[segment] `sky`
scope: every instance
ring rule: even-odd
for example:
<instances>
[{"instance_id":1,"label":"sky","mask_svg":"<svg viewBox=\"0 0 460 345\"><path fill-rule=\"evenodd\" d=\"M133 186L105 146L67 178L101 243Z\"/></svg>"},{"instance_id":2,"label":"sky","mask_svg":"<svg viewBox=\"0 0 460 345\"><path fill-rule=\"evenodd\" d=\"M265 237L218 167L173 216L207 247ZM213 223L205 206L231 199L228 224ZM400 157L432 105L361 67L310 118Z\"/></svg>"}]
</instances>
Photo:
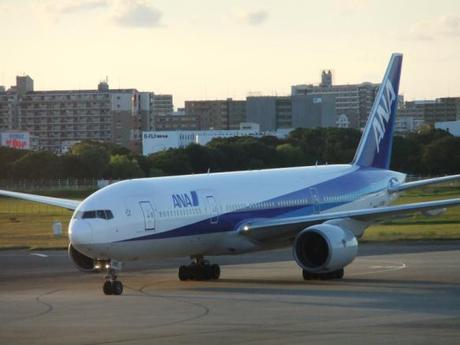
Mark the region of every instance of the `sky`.
<instances>
[{"instance_id":1,"label":"sky","mask_svg":"<svg viewBox=\"0 0 460 345\"><path fill-rule=\"evenodd\" d=\"M254 0L0 0L0 85L10 86L15 84L15 76L27 74L35 80L35 90L74 89L93 89L107 77L111 88L135 88L139 90L173 94L176 107L183 106L184 100L244 98L249 95L288 95L292 84L318 84L322 69L332 69L335 83L380 82L392 51L404 53L404 60L400 91L407 100L460 96L460 1L452 0Z\"/></svg>"}]
</instances>

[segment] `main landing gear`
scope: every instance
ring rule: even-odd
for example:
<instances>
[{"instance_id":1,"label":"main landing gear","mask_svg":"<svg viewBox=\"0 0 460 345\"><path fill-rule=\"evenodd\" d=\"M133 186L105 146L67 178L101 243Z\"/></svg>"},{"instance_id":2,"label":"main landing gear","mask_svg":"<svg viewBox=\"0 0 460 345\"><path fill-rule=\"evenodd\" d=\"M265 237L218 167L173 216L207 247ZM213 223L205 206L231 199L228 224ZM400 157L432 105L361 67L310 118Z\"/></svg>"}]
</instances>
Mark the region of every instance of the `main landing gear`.
<instances>
[{"instance_id":1,"label":"main landing gear","mask_svg":"<svg viewBox=\"0 0 460 345\"><path fill-rule=\"evenodd\" d=\"M211 264L201 256L192 257L193 261L190 265L183 265L179 267L179 271L178 276L181 281L192 280L198 280L202 281L207 280L215 280L219 279L220 275L220 269L219 265L215 264Z\"/></svg>"},{"instance_id":2,"label":"main landing gear","mask_svg":"<svg viewBox=\"0 0 460 345\"><path fill-rule=\"evenodd\" d=\"M123 285L121 281L117 280L117 271L121 271L121 262L116 261L112 260L105 263L103 267L108 271L105 277L105 282L103 285L103 291L105 295L121 295L123 291Z\"/></svg>"},{"instance_id":3,"label":"main landing gear","mask_svg":"<svg viewBox=\"0 0 460 345\"><path fill-rule=\"evenodd\" d=\"M313 273L303 270L303 279L306 280L339 280L343 278L344 274L344 270L343 268L338 270L330 272L322 273Z\"/></svg>"}]
</instances>

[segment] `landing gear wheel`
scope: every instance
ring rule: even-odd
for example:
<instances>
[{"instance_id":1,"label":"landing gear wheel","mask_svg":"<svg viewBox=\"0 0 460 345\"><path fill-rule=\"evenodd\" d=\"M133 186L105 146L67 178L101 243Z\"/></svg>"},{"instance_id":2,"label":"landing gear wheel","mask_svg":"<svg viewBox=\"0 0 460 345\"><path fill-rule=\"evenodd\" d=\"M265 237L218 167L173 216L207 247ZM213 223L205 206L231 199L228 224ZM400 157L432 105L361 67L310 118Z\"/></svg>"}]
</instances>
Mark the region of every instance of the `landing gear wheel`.
<instances>
[{"instance_id":1,"label":"landing gear wheel","mask_svg":"<svg viewBox=\"0 0 460 345\"><path fill-rule=\"evenodd\" d=\"M206 260L201 257L196 257L193 262L189 265L180 265L178 275L180 281L192 280L203 281L211 280L215 280L219 279L220 275L220 269L219 265L215 264L211 264Z\"/></svg>"},{"instance_id":2,"label":"landing gear wheel","mask_svg":"<svg viewBox=\"0 0 460 345\"><path fill-rule=\"evenodd\" d=\"M189 266L181 265L179 268L179 272L178 274L179 280L184 281L191 279L190 269Z\"/></svg>"},{"instance_id":3,"label":"landing gear wheel","mask_svg":"<svg viewBox=\"0 0 460 345\"><path fill-rule=\"evenodd\" d=\"M330 272L320 273L314 273L303 270L302 275L303 273L303 279L306 280L339 280L343 278L344 274L344 270L343 268L338 270Z\"/></svg>"},{"instance_id":4,"label":"landing gear wheel","mask_svg":"<svg viewBox=\"0 0 460 345\"><path fill-rule=\"evenodd\" d=\"M105 295L121 295L123 292L123 285L121 281L117 280L117 271L119 272L121 269L122 263L115 260L108 260L110 261L105 261L101 267L105 267L107 269L107 273L105 277L105 281L103 285L103 291Z\"/></svg>"},{"instance_id":5,"label":"landing gear wheel","mask_svg":"<svg viewBox=\"0 0 460 345\"><path fill-rule=\"evenodd\" d=\"M118 281L113 281L112 284L112 289L113 295L121 295L123 291L123 286L122 282Z\"/></svg>"},{"instance_id":6,"label":"landing gear wheel","mask_svg":"<svg viewBox=\"0 0 460 345\"><path fill-rule=\"evenodd\" d=\"M305 270L303 270L302 275L303 275L303 279L306 280L315 280L319 279L319 275L318 274L309 272Z\"/></svg>"},{"instance_id":7,"label":"landing gear wheel","mask_svg":"<svg viewBox=\"0 0 460 345\"><path fill-rule=\"evenodd\" d=\"M338 280L343 279L344 275L344 269L342 269L344 268L340 269L334 272L335 274L334 273L334 278L332 279L336 279Z\"/></svg>"},{"instance_id":8,"label":"landing gear wheel","mask_svg":"<svg viewBox=\"0 0 460 345\"><path fill-rule=\"evenodd\" d=\"M111 295L113 294L112 287L112 283L110 281L106 281L103 286L103 291L105 295Z\"/></svg>"},{"instance_id":9,"label":"landing gear wheel","mask_svg":"<svg viewBox=\"0 0 460 345\"><path fill-rule=\"evenodd\" d=\"M211 270L211 279L214 280L218 280L220 276L220 269L219 265L215 264L214 264L210 266Z\"/></svg>"}]
</instances>

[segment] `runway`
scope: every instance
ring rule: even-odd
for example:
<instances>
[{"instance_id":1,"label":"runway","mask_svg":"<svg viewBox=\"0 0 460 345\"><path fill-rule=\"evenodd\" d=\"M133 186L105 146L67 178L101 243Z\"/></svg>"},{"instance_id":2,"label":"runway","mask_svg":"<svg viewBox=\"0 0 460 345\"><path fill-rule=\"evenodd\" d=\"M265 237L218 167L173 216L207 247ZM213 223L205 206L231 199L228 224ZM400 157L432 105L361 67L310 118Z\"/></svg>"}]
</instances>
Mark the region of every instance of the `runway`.
<instances>
[{"instance_id":1,"label":"runway","mask_svg":"<svg viewBox=\"0 0 460 345\"><path fill-rule=\"evenodd\" d=\"M453 241L447 242L437 242L386 244L362 244L358 258L347 269L343 281L302 281L300 268L291 259L290 249L236 257L213 258L213 262L221 263L221 280L212 282L180 282L177 278L177 266L187 259L127 265L120 277L126 287L123 296L104 296L101 288L103 279L101 274L83 274L75 270L63 251L30 252L26 251L0 251L0 344L269 344L459 344L460 337L460 242Z\"/></svg>"}]
</instances>

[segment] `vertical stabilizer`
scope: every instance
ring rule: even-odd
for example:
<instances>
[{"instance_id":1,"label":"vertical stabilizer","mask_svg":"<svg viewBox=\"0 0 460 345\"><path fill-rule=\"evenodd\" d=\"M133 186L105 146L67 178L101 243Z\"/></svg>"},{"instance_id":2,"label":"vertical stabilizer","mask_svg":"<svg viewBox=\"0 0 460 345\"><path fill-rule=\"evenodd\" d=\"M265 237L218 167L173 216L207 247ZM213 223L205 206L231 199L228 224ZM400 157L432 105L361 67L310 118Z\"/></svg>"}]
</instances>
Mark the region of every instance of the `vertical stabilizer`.
<instances>
[{"instance_id":1,"label":"vertical stabilizer","mask_svg":"<svg viewBox=\"0 0 460 345\"><path fill-rule=\"evenodd\" d=\"M367 167L372 167L384 169L389 169L391 158L393 135L396 113L398 102L398 96L401 67L403 58L402 54L392 54L388 67L374 103L352 164Z\"/></svg>"}]
</instances>

